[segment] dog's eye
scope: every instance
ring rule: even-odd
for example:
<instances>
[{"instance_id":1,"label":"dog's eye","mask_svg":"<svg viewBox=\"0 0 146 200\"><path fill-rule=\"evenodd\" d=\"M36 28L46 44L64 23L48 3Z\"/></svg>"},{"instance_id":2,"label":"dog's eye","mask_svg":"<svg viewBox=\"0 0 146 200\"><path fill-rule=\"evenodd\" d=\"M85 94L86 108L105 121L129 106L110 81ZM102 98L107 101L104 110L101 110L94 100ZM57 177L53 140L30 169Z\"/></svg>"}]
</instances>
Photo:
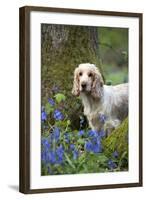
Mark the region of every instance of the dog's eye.
<instances>
[{"instance_id":1,"label":"dog's eye","mask_svg":"<svg viewBox=\"0 0 146 200\"><path fill-rule=\"evenodd\" d=\"M82 72L81 73L80 71L79 76L82 76Z\"/></svg>"},{"instance_id":2,"label":"dog's eye","mask_svg":"<svg viewBox=\"0 0 146 200\"><path fill-rule=\"evenodd\" d=\"M92 77L92 73L89 73L88 76L91 77Z\"/></svg>"}]
</instances>

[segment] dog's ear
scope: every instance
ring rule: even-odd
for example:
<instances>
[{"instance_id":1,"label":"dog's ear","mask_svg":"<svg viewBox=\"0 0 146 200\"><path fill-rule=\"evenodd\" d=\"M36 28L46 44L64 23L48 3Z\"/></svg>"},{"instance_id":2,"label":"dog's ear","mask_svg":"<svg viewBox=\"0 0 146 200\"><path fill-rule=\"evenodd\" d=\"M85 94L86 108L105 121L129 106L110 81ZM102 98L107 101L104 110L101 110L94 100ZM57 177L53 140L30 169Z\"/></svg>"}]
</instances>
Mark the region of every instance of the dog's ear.
<instances>
[{"instance_id":1,"label":"dog's ear","mask_svg":"<svg viewBox=\"0 0 146 200\"><path fill-rule=\"evenodd\" d=\"M73 85L72 94L76 96L79 96L80 95L79 86L79 78L78 73L79 69L77 67L74 72L74 78Z\"/></svg>"},{"instance_id":2,"label":"dog's ear","mask_svg":"<svg viewBox=\"0 0 146 200\"><path fill-rule=\"evenodd\" d=\"M98 99L102 97L103 95L103 86L104 82L102 77L101 74L97 68L95 68L94 73L92 74L94 74L92 86L91 90L91 94L93 97Z\"/></svg>"}]
</instances>

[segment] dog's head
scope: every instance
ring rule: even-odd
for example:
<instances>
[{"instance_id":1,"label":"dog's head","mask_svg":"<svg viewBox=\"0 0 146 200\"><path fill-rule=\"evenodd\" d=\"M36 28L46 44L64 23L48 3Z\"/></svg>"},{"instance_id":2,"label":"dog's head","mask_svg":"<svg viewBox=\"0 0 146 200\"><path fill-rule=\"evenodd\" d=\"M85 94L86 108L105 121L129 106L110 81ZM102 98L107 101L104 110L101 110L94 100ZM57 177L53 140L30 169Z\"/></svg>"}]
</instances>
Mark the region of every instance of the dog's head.
<instances>
[{"instance_id":1,"label":"dog's head","mask_svg":"<svg viewBox=\"0 0 146 200\"><path fill-rule=\"evenodd\" d=\"M100 98L102 94L103 80L98 68L93 64L87 63L83 63L85 64L81 64L75 69L74 74L74 82L72 92L74 95L79 96L81 92L82 93L85 93L90 94L95 98Z\"/></svg>"}]
</instances>

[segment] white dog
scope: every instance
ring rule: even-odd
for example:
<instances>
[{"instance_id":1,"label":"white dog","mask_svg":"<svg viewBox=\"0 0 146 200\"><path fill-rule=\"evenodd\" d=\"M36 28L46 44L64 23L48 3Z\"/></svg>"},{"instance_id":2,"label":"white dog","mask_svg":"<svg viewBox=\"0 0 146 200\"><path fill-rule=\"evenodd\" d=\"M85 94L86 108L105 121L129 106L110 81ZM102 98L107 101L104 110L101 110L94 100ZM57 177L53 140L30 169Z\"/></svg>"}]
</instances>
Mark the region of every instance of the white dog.
<instances>
[{"instance_id":1,"label":"white dog","mask_svg":"<svg viewBox=\"0 0 146 200\"><path fill-rule=\"evenodd\" d=\"M87 118L89 122L90 127L94 130L100 130L104 128L105 128L105 124L106 124L106 129L112 129L117 127L126 116L127 118L128 112L128 85L127 83L114 86L112 86L104 85L104 82L100 72L98 68L93 64L87 63L83 63L85 64L81 64L75 69L74 76L74 80L72 92L74 95L79 96L79 94L81 98L84 106L84 115L88 117ZM104 122L105 120L107 122L105 123Z\"/></svg>"}]
</instances>

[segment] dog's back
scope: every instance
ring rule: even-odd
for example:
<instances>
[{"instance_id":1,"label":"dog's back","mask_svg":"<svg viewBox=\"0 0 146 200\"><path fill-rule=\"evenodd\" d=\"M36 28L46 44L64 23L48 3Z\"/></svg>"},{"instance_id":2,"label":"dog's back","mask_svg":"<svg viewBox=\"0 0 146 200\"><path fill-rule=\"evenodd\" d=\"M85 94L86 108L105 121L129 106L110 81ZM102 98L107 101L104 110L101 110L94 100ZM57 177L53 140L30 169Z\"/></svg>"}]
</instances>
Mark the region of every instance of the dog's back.
<instances>
[{"instance_id":1,"label":"dog's back","mask_svg":"<svg viewBox=\"0 0 146 200\"><path fill-rule=\"evenodd\" d=\"M121 84L113 86L104 86L104 107L106 107L105 110L108 111L109 109L110 116L114 118L118 118L119 120L123 120L124 118L128 116L128 83L124 83L126 84Z\"/></svg>"}]
</instances>

